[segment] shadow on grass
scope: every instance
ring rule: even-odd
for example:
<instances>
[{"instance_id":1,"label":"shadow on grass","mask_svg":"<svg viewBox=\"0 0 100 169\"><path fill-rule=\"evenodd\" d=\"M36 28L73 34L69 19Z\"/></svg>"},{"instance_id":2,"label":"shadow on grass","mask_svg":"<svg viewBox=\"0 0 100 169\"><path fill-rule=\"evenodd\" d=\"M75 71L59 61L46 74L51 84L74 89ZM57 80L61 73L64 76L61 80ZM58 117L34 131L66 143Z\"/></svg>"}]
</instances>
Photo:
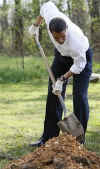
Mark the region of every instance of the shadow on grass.
<instances>
[{"instance_id":1,"label":"shadow on grass","mask_svg":"<svg viewBox=\"0 0 100 169\"><path fill-rule=\"evenodd\" d=\"M0 99L0 103L9 104L18 103L19 101L19 103L23 102L27 102L27 103L31 102L44 101L46 100L46 95L41 95L40 97L28 99L22 99L24 98L20 99L15 99L17 100L11 99L13 100L9 99L9 100L4 99Z\"/></svg>"},{"instance_id":2,"label":"shadow on grass","mask_svg":"<svg viewBox=\"0 0 100 169\"><path fill-rule=\"evenodd\" d=\"M0 81L0 86L4 86L2 87L7 89L7 91L14 92L18 90L19 92L22 91L26 91L26 90L22 88L25 87L26 87L28 91L32 89L33 87L33 89L37 88L36 89L41 87L48 86L48 80L46 79L47 80L41 79L33 79L33 80L17 82L13 83L15 82L11 82L5 83L6 82L2 83ZM17 88L13 86L15 86L20 86ZM32 88L30 88L31 86Z\"/></svg>"},{"instance_id":3,"label":"shadow on grass","mask_svg":"<svg viewBox=\"0 0 100 169\"><path fill-rule=\"evenodd\" d=\"M40 97L33 98L29 99L23 99L25 98L19 99L19 98L15 100L13 99L0 99L0 103L9 104L17 103L20 102L18 103L24 102L28 102L26 103L31 102L44 101L46 101L47 95L42 95L44 94L40 95ZM68 100L72 100L72 96L70 95L69 95L65 98L66 102Z\"/></svg>"},{"instance_id":4,"label":"shadow on grass","mask_svg":"<svg viewBox=\"0 0 100 169\"><path fill-rule=\"evenodd\" d=\"M28 141L27 139L27 143L22 144L24 140L23 139L22 137L22 142L14 144L11 145L11 144L5 146L8 146L8 150L6 152L2 152L1 150L0 155L0 164L3 164L1 165L0 165L0 169L2 169L1 166L3 167L3 168L8 164L12 162L14 160L20 159L22 157L34 151L36 148L34 148L29 146L30 142L30 138ZM36 140L39 138L37 137L35 137L33 138L32 136L32 141L33 139Z\"/></svg>"},{"instance_id":5,"label":"shadow on grass","mask_svg":"<svg viewBox=\"0 0 100 169\"><path fill-rule=\"evenodd\" d=\"M86 138L86 148L91 151L98 153L100 156L100 130L96 131L87 131ZM100 129L100 126L97 127Z\"/></svg>"},{"instance_id":6,"label":"shadow on grass","mask_svg":"<svg viewBox=\"0 0 100 169\"><path fill-rule=\"evenodd\" d=\"M33 149L34 148L29 148L29 146L25 145L27 146L24 146L20 148L16 147L14 149L10 149L12 150L5 153L7 154L2 154L1 152L0 165L1 163L0 168L1 169L5 168L5 167L13 162L13 160L17 160L26 155L30 153L35 150L35 148Z\"/></svg>"},{"instance_id":7,"label":"shadow on grass","mask_svg":"<svg viewBox=\"0 0 100 169\"><path fill-rule=\"evenodd\" d=\"M100 94L99 93L95 95L89 95L89 99L91 100L100 101Z\"/></svg>"}]
</instances>

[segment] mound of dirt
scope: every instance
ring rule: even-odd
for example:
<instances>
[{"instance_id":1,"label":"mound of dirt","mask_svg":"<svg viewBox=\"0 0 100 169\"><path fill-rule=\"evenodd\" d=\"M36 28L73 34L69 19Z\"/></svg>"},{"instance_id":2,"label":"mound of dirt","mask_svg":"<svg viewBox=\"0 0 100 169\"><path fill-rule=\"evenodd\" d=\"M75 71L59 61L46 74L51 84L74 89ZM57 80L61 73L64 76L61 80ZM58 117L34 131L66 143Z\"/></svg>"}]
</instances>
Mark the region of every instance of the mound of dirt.
<instances>
[{"instance_id":1,"label":"mound of dirt","mask_svg":"<svg viewBox=\"0 0 100 169\"><path fill-rule=\"evenodd\" d=\"M76 141L75 137L70 136L72 135L63 134L58 137L51 139L44 145L39 148L37 148L34 152L30 153L27 155L18 160L12 162L4 169L100 169L100 157L96 155L96 153L91 152L84 148Z\"/></svg>"}]
</instances>

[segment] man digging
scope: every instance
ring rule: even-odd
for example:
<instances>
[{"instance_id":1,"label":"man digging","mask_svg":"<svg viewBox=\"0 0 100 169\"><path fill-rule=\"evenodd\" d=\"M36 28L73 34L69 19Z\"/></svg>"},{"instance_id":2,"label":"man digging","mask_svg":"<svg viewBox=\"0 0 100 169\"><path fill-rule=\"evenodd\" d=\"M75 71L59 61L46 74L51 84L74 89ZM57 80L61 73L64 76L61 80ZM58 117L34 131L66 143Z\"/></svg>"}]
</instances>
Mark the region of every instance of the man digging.
<instances>
[{"instance_id":1,"label":"man digging","mask_svg":"<svg viewBox=\"0 0 100 169\"><path fill-rule=\"evenodd\" d=\"M62 118L62 111L63 111L56 92L58 86L62 96L64 99L65 95L66 87L68 80L69 77L73 76L73 112L82 124L84 131L84 140L82 143L86 142L85 141L85 135L87 127L89 116L88 93L89 79L92 72L92 57L93 53L91 48L89 46L89 42L87 38L79 27L72 22L66 15L59 11L59 10L52 2L48 1L49 2L44 3L40 10L40 16L37 17L36 22L29 28L29 32L33 37L33 35L38 37L39 33L39 26L42 22L44 19L47 26L48 33L51 40L54 45L54 59L52 64L51 69L57 81L56 82L55 86L53 88L51 80L49 79L48 89L48 93L46 107L46 111L44 125L44 129L43 133L41 137L37 142L30 144L30 146L36 146L38 147L44 144L49 139L53 137L57 137L59 134L60 130L58 126L57 127L57 122L61 120Z\"/></svg>"}]
</instances>

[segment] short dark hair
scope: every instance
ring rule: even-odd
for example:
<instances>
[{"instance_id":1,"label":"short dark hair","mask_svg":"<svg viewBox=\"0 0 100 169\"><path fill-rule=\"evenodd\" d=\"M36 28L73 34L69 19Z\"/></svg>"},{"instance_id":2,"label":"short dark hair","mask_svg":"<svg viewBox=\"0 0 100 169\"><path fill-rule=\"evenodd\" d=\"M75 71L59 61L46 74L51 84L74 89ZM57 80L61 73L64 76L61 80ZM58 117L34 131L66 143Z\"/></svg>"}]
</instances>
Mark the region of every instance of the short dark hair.
<instances>
[{"instance_id":1,"label":"short dark hair","mask_svg":"<svg viewBox=\"0 0 100 169\"><path fill-rule=\"evenodd\" d=\"M50 21L49 26L50 32L57 32L58 33L64 31L67 27L67 25L65 21L61 18L55 17L57 18L54 18Z\"/></svg>"}]
</instances>

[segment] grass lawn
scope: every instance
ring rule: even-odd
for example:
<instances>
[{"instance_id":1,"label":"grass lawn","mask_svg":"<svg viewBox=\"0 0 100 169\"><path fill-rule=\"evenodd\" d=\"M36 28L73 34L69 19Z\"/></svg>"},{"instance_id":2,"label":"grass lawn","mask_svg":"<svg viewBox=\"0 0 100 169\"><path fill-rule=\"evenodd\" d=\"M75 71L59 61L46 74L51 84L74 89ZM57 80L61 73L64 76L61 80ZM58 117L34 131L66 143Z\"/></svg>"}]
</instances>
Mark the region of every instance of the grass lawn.
<instances>
[{"instance_id":1,"label":"grass lawn","mask_svg":"<svg viewBox=\"0 0 100 169\"><path fill-rule=\"evenodd\" d=\"M28 146L28 145L32 140L34 141L38 139L41 134L43 129L43 125L45 109L46 100L47 86L47 80L40 83L39 79L34 82L25 82L14 84L0 84L0 154L2 155L6 155L10 157L17 158L31 151L32 151ZM100 140L100 111L99 113L100 107L100 95L99 93L100 89L100 85L99 83L97 84L90 84L89 91L90 112L90 117L87 134L87 139L86 137L87 142L86 144L87 148L93 151L100 153L100 144L99 146ZM68 86L67 102L66 104L68 108L68 111L72 112L72 97L71 93L72 93L71 85ZM9 160L0 158L0 169L4 168L3 167Z\"/></svg>"},{"instance_id":2,"label":"grass lawn","mask_svg":"<svg viewBox=\"0 0 100 169\"><path fill-rule=\"evenodd\" d=\"M43 129L43 125L45 113L46 98L47 92L47 83L48 79L44 64L39 57L37 58L28 57L24 59L25 64L24 77L24 82L23 79L23 73L21 65L21 58L14 59L16 58L10 58L6 57L0 57L0 114L0 169L1 169L11 160L7 160L8 157L16 159L23 155L28 153L33 150L28 146L31 141L35 141L41 136ZM86 139L86 147L90 150L95 151L100 154L100 91L100 83L95 84L90 84L89 91L90 115ZM73 86L69 85L67 90L67 94L65 102L68 110L68 112L72 112L72 87ZM99 64L96 68L96 71L99 67ZM6 156L6 159L2 156Z\"/></svg>"}]
</instances>

